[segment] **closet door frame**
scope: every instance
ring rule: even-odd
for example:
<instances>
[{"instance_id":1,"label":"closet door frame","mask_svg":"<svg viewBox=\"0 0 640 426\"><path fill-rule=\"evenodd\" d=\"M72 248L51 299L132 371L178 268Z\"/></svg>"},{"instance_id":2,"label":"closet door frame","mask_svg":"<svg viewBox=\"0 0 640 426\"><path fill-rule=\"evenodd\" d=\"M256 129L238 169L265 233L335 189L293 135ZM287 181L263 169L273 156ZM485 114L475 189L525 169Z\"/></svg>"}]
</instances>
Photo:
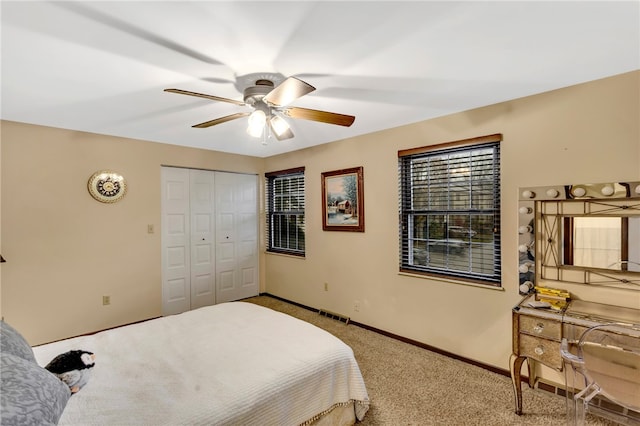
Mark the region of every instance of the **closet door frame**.
<instances>
[{"instance_id":1,"label":"closet door frame","mask_svg":"<svg viewBox=\"0 0 640 426\"><path fill-rule=\"evenodd\" d=\"M162 315L170 315L212 304L236 300L257 295L259 291L259 252L258 175L250 174L162 166L161 178L162 194L161 212L162 290Z\"/></svg>"}]
</instances>

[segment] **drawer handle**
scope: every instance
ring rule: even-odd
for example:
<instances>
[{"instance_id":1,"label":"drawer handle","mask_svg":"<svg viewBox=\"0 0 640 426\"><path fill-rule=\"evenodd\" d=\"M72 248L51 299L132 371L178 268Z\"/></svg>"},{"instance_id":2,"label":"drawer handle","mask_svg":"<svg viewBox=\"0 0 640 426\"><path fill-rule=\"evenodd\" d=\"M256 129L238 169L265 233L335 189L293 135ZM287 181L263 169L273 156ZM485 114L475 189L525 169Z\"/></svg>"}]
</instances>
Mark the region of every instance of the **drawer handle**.
<instances>
[{"instance_id":1,"label":"drawer handle","mask_svg":"<svg viewBox=\"0 0 640 426\"><path fill-rule=\"evenodd\" d=\"M539 334L543 332L544 328L544 324L540 323L538 323L533 329L535 332Z\"/></svg>"},{"instance_id":2,"label":"drawer handle","mask_svg":"<svg viewBox=\"0 0 640 426\"><path fill-rule=\"evenodd\" d=\"M540 356L544 354L545 351L543 346L537 346L534 350L535 353Z\"/></svg>"}]
</instances>

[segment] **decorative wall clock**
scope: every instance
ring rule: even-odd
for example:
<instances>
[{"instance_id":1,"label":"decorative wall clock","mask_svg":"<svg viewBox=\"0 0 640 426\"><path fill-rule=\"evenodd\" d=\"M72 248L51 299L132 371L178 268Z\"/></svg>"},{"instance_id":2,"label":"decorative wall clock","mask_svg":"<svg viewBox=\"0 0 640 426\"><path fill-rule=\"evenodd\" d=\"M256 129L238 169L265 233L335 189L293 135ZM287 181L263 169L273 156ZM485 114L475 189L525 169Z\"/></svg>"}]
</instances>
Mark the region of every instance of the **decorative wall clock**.
<instances>
[{"instance_id":1,"label":"decorative wall clock","mask_svg":"<svg viewBox=\"0 0 640 426\"><path fill-rule=\"evenodd\" d=\"M126 182L123 176L115 172L107 170L95 172L88 181L88 190L92 197L98 201L105 203L113 203L119 201L125 194L127 189Z\"/></svg>"}]
</instances>

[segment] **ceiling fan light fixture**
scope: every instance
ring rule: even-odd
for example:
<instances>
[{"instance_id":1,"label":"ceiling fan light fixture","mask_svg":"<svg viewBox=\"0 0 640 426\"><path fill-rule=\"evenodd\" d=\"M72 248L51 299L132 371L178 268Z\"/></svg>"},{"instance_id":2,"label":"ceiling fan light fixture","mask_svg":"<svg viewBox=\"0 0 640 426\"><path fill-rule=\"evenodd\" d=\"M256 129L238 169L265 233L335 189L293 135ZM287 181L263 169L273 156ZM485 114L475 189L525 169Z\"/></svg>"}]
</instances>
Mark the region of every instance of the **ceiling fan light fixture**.
<instances>
[{"instance_id":1,"label":"ceiling fan light fixture","mask_svg":"<svg viewBox=\"0 0 640 426\"><path fill-rule=\"evenodd\" d=\"M261 110L257 109L251 113L248 120L248 126L247 131L251 136L256 137L260 137L265 127L266 121L266 114Z\"/></svg>"},{"instance_id":2,"label":"ceiling fan light fixture","mask_svg":"<svg viewBox=\"0 0 640 426\"><path fill-rule=\"evenodd\" d=\"M280 116L273 114L270 120L271 126L274 132L275 132L277 136L281 136L290 129L290 127L286 120L285 120Z\"/></svg>"},{"instance_id":3,"label":"ceiling fan light fixture","mask_svg":"<svg viewBox=\"0 0 640 426\"><path fill-rule=\"evenodd\" d=\"M355 120L354 116L304 108L287 106L290 102L316 90L313 86L295 77L289 77L283 80L284 76L255 74L238 79L238 84L250 77L250 86L241 89L244 84L235 86L244 93L244 101L220 97L178 89L164 89L168 92L192 96L244 106L253 107L254 112L240 112L193 125L194 128L206 128L240 118L249 117L247 131L250 136L257 138L263 137L263 143L274 136L280 141L295 137L288 122L283 116L295 119L301 119L349 127ZM278 81L277 86L274 81Z\"/></svg>"}]
</instances>

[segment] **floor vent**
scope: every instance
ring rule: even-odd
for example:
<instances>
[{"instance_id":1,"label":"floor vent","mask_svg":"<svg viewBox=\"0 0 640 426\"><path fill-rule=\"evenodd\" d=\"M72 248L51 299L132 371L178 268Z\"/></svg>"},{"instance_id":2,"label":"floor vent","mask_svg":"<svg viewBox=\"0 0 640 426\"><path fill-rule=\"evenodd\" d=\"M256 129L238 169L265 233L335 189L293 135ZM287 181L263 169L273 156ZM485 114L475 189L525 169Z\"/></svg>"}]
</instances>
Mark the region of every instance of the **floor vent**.
<instances>
[{"instance_id":1,"label":"floor vent","mask_svg":"<svg viewBox=\"0 0 640 426\"><path fill-rule=\"evenodd\" d=\"M320 315L323 316L337 320L341 322L343 322L348 325L350 320L350 318L330 311L322 309L320 309L319 312Z\"/></svg>"}]
</instances>

